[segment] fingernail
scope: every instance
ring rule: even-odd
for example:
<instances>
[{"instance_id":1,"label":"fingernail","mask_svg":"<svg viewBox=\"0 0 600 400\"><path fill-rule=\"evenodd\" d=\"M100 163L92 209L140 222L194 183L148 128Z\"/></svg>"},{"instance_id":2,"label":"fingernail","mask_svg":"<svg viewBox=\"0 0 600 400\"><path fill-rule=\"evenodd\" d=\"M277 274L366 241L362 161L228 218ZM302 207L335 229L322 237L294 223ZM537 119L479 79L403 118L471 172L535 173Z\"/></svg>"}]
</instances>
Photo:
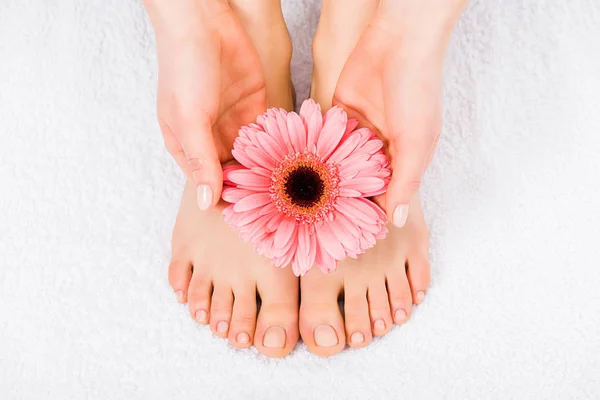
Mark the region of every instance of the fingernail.
<instances>
[{"instance_id":1,"label":"fingernail","mask_svg":"<svg viewBox=\"0 0 600 400\"><path fill-rule=\"evenodd\" d=\"M205 323L207 322L207 312L204 310L198 310L195 314L195 318L198 323L206 324Z\"/></svg>"},{"instance_id":2,"label":"fingernail","mask_svg":"<svg viewBox=\"0 0 600 400\"><path fill-rule=\"evenodd\" d=\"M398 310L396 310L394 315L395 323L399 323L403 322L406 318L407 317L407 313L404 310L400 309Z\"/></svg>"},{"instance_id":3,"label":"fingernail","mask_svg":"<svg viewBox=\"0 0 600 400\"><path fill-rule=\"evenodd\" d=\"M277 326L272 326L267 329L263 338L263 346L269 348L282 348L285 346L286 336L285 330L281 327Z\"/></svg>"},{"instance_id":4,"label":"fingernail","mask_svg":"<svg viewBox=\"0 0 600 400\"><path fill-rule=\"evenodd\" d=\"M421 303L424 299L425 295L425 292L423 291L418 291L416 294L416 296L417 304Z\"/></svg>"},{"instance_id":5,"label":"fingernail","mask_svg":"<svg viewBox=\"0 0 600 400\"><path fill-rule=\"evenodd\" d=\"M364 342L364 335L360 332L356 332L351 335L351 343L356 344L358 344Z\"/></svg>"},{"instance_id":6,"label":"fingernail","mask_svg":"<svg viewBox=\"0 0 600 400\"><path fill-rule=\"evenodd\" d=\"M213 196L212 189L207 184L202 184L197 187L197 201L199 209L203 211L208 209L211 205L213 200Z\"/></svg>"},{"instance_id":7,"label":"fingernail","mask_svg":"<svg viewBox=\"0 0 600 400\"><path fill-rule=\"evenodd\" d=\"M378 331L381 331L385 330L385 321L381 319L379 319L374 322L374 329Z\"/></svg>"},{"instance_id":8,"label":"fingernail","mask_svg":"<svg viewBox=\"0 0 600 400\"><path fill-rule=\"evenodd\" d=\"M236 337L237 342L241 344L248 344L250 340L250 338L248 334L244 332L240 332Z\"/></svg>"},{"instance_id":9,"label":"fingernail","mask_svg":"<svg viewBox=\"0 0 600 400\"><path fill-rule=\"evenodd\" d=\"M329 347L334 346L338 344L338 339L335 331L333 327L329 325L321 324L316 327L314 331L314 338L317 345L321 347Z\"/></svg>"},{"instance_id":10,"label":"fingernail","mask_svg":"<svg viewBox=\"0 0 600 400\"><path fill-rule=\"evenodd\" d=\"M182 290L177 290L175 293L176 297L178 302L183 303L183 294Z\"/></svg>"},{"instance_id":11,"label":"fingernail","mask_svg":"<svg viewBox=\"0 0 600 400\"><path fill-rule=\"evenodd\" d=\"M409 207L408 203L404 205L398 205L395 209L393 215L393 224L397 226L398 227L402 227L405 225L408 215Z\"/></svg>"},{"instance_id":12,"label":"fingernail","mask_svg":"<svg viewBox=\"0 0 600 400\"><path fill-rule=\"evenodd\" d=\"M228 329L229 324L225 321L219 321L216 327L217 328L217 332L222 333L226 333Z\"/></svg>"}]
</instances>

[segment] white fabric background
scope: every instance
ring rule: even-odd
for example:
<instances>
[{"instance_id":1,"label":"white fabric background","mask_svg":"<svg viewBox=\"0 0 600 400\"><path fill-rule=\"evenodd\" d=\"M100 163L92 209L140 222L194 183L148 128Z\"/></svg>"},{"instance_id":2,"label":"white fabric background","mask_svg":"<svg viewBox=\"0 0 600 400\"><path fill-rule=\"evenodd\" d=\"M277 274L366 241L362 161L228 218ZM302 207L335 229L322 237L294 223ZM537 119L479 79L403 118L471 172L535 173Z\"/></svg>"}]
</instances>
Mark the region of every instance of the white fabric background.
<instances>
[{"instance_id":1,"label":"white fabric background","mask_svg":"<svg viewBox=\"0 0 600 400\"><path fill-rule=\"evenodd\" d=\"M169 399L482 399L597 399L600 394L600 55L600 5L597 0L473 0L462 18L451 43L446 70L444 134L433 165L426 177L422 195L432 236L432 285L425 303L418 307L411 321L363 350L348 350L330 359L315 358L301 344L284 360L268 360L253 350L236 351L191 320L186 310L176 303L166 280L171 230L184 180L163 147L155 117L156 58L151 27L140 2L132 0L2 0L0 10L0 399ZM318 18L318 0L290 0L284 5L295 47L293 70L300 100L306 96L310 75L310 38Z\"/></svg>"}]
</instances>

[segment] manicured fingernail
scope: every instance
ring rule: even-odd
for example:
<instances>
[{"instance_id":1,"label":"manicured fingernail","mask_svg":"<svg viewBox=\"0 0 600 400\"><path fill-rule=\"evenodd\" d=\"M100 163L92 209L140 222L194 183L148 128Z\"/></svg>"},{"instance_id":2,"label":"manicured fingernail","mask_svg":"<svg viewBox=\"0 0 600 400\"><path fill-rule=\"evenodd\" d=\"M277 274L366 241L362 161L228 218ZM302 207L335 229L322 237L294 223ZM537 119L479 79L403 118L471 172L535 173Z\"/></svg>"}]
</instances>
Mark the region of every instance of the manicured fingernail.
<instances>
[{"instance_id":1,"label":"manicured fingernail","mask_svg":"<svg viewBox=\"0 0 600 400\"><path fill-rule=\"evenodd\" d=\"M208 209L211 205L213 200L213 196L212 189L207 184L202 184L197 187L197 201L199 209L203 211Z\"/></svg>"},{"instance_id":2,"label":"manicured fingernail","mask_svg":"<svg viewBox=\"0 0 600 400\"><path fill-rule=\"evenodd\" d=\"M286 335L285 331L282 327L278 326L272 326L267 329L263 338L263 346L269 348L283 348L285 345Z\"/></svg>"},{"instance_id":3,"label":"manicured fingernail","mask_svg":"<svg viewBox=\"0 0 600 400\"><path fill-rule=\"evenodd\" d=\"M423 291L418 291L416 294L416 296L417 304L421 303L424 299L425 295L425 292Z\"/></svg>"},{"instance_id":4,"label":"manicured fingernail","mask_svg":"<svg viewBox=\"0 0 600 400\"><path fill-rule=\"evenodd\" d=\"M363 343L364 341L364 335L360 332L356 332L351 335L351 343L356 344Z\"/></svg>"},{"instance_id":5,"label":"manicured fingernail","mask_svg":"<svg viewBox=\"0 0 600 400\"><path fill-rule=\"evenodd\" d=\"M242 333L238 333L238 334L236 337L237 342L241 344L248 344L250 340L250 338L248 334L244 332L240 332Z\"/></svg>"},{"instance_id":6,"label":"manicured fingernail","mask_svg":"<svg viewBox=\"0 0 600 400\"><path fill-rule=\"evenodd\" d=\"M338 338L335 331L333 327L329 325L321 324L316 327L314 331L314 338L317 345L321 347L329 347L334 346L338 344Z\"/></svg>"},{"instance_id":7,"label":"manicured fingernail","mask_svg":"<svg viewBox=\"0 0 600 400\"><path fill-rule=\"evenodd\" d=\"M183 303L183 294L182 290L178 290L174 292L176 293L175 294L178 302Z\"/></svg>"},{"instance_id":8,"label":"manicured fingernail","mask_svg":"<svg viewBox=\"0 0 600 400\"><path fill-rule=\"evenodd\" d=\"M406 311L402 309L398 309L400 310L396 310L394 316L395 323L400 323L404 321L406 319L407 315Z\"/></svg>"},{"instance_id":9,"label":"manicured fingernail","mask_svg":"<svg viewBox=\"0 0 600 400\"><path fill-rule=\"evenodd\" d=\"M217 324L216 329L217 327L217 332L222 333L226 333L228 329L229 324L225 321L219 321Z\"/></svg>"},{"instance_id":10,"label":"manicured fingernail","mask_svg":"<svg viewBox=\"0 0 600 400\"><path fill-rule=\"evenodd\" d=\"M379 319L374 322L374 329L378 331L381 331L385 330L385 321L381 319Z\"/></svg>"},{"instance_id":11,"label":"manicured fingernail","mask_svg":"<svg viewBox=\"0 0 600 400\"><path fill-rule=\"evenodd\" d=\"M409 207L408 203L404 205L398 205L395 209L393 215L393 224L397 226L398 227L403 227L405 224L407 220L409 208Z\"/></svg>"},{"instance_id":12,"label":"manicured fingernail","mask_svg":"<svg viewBox=\"0 0 600 400\"><path fill-rule=\"evenodd\" d=\"M205 324L207 321L207 312L204 310L198 310L195 314L195 318L198 323Z\"/></svg>"}]
</instances>

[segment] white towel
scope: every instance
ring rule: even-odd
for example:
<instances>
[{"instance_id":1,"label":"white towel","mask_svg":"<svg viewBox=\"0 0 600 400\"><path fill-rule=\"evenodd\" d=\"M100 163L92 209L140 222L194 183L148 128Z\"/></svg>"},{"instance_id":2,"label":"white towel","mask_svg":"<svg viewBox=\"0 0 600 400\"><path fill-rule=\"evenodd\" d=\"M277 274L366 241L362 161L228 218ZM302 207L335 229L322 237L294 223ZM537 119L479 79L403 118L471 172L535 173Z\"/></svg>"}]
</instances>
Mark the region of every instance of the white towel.
<instances>
[{"instance_id":1,"label":"white towel","mask_svg":"<svg viewBox=\"0 0 600 400\"><path fill-rule=\"evenodd\" d=\"M408 323L361 350L348 350L328 360L315 357L301 344L284 360L268 360L253 350L237 351L192 321L185 308L176 303L166 278L171 232L184 180L163 145L155 117L156 59L152 29L139 0L3 0L0 11L0 399L418 399L596 399L600 394L600 8L597 0L552 1L474 0L465 12L452 39L445 72L444 131L435 161L424 181L423 198L431 236L432 285L427 297ZM300 101L307 95L311 70L310 43L318 18L318 0L288 0L284 7L295 44L293 71Z\"/></svg>"}]
</instances>

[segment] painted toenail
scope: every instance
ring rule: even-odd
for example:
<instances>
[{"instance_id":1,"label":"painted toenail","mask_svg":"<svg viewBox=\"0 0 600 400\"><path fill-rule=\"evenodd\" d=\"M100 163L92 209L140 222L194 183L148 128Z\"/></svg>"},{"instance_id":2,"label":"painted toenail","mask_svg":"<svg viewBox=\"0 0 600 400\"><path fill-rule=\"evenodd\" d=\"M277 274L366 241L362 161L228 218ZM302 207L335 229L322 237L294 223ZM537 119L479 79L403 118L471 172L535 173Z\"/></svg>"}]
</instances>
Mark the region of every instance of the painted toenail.
<instances>
[{"instance_id":1,"label":"painted toenail","mask_svg":"<svg viewBox=\"0 0 600 400\"><path fill-rule=\"evenodd\" d=\"M269 348L283 348L285 345L286 336L285 329L279 326L272 326L267 329L263 338L263 346Z\"/></svg>"},{"instance_id":2,"label":"painted toenail","mask_svg":"<svg viewBox=\"0 0 600 400\"><path fill-rule=\"evenodd\" d=\"M400 323L404 321L406 319L407 315L407 314L404 310L400 309L395 312L394 317L396 323Z\"/></svg>"},{"instance_id":3,"label":"painted toenail","mask_svg":"<svg viewBox=\"0 0 600 400\"><path fill-rule=\"evenodd\" d=\"M321 347L329 347L334 346L338 344L338 338L335 331L333 327L329 325L321 324L316 327L314 331L314 338L317 345Z\"/></svg>"},{"instance_id":4,"label":"painted toenail","mask_svg":"<svg viewBox=\"0 0 600 400\"><path fill-rule=\"evenodd\" d=\"M207 312L204 310L198 310L195 314L195 318L198 323L206 324L205 323L207 322Z\"/></svg>"},{"instance_id":5,"label":"painted toenail","mask_svg":"<svg viewBox=\"0 0 600 400\"><path fill-rule=\"evenodd\" d=\"M425 295L425 292L423 291L418 291L416 295L417 303L421 303L424 299Z\"/></svg>"},{"instance_id":6,"label":"painted toenail","mask_svg":"<svg viewBox=\"0 0 600 400\"><path fill-rule=\"evenodd\" d=\"M250 338L248 334L244 332L240 332L236 337L237 342L241 344L247 344L250 342Z\"/></svg>"},{"instance_id":7,"label":"painted toenail","mask_svg":"<svg viewBox=\"0 0 600 400\"><path fill-rule=\"evenodd\" d=\"M360 332L356 332L351 335L351 343L356 344L363 343L364 341L364 335Z\"/></svg>"},{"instance_id":8,"label":"painted toenail","mask_svg":"<svg viewBox=\"0 0 600 400\"><path fill-rule=\"evenodd\" d=\"M381 319L379 319L374 322L374 329L378 331L381 331L385 330L385 321Z\"/></svg>"},{"instance_id":9,"label":"painted toenail","mask_svg":"<svg viewBox=\"0 0 600 400\"><path fill-rule=\"evenodd\" d=\"M182 290L177 290L175 293L176 297L178 302L183 303L183 294Z\"/></svg>"},{"instance_id":10,"label":"painted toenail","mask_svg":"<svg viewBox=\"0 0 600 400\"><path fill-rule=\"evenodd\" d=\"M217 324L216 329L217 327L217 332L222 333L223 333L227 332L229 324L225 321L219 321Z\"/></svg>"}]
</instances>

